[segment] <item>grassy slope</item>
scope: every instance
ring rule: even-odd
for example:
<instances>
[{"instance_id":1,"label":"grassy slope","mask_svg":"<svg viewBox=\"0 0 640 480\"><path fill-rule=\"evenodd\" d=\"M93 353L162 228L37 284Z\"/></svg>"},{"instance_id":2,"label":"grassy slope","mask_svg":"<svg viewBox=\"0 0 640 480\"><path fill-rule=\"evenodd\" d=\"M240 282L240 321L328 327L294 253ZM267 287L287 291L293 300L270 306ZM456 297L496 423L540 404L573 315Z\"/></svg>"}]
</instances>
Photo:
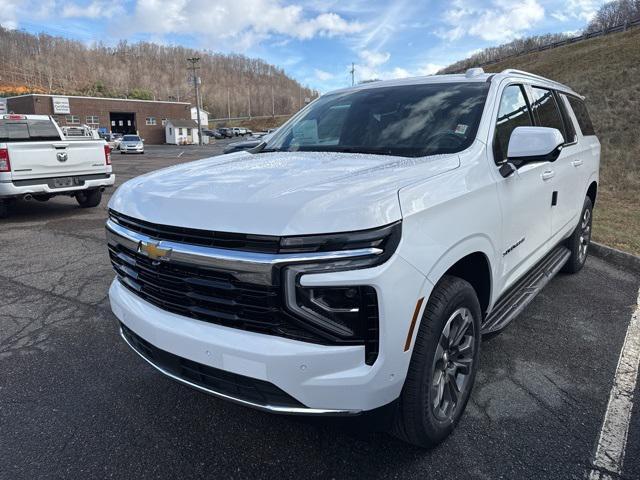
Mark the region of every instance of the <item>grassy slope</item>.
<instances>
[{"instance_id":1,"label":"grassy slope","mask_svg":"<svg viewBox=\"0 0 640 480\"><path fill-rule=\"evenodd\" d=\"M640 255L640 27L625 32L606 36L554 49L513 58L491 66L485 70L496 72L508 68L517 68L548 77L566 84L585 96L596 131L602 144L601 177L594 226L594 240Z\"/></svg>"}]
</instances>

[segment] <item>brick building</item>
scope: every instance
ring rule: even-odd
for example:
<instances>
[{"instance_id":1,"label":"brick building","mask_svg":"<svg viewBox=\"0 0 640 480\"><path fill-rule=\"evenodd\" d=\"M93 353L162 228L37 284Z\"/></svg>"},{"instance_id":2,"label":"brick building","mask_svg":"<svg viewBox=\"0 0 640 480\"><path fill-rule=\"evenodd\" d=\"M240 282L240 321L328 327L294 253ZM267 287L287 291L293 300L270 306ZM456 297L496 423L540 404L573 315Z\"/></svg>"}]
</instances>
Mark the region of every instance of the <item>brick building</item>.
<instances>
[{"instance_id":1,"label":"brick building","mask_svg":"<svg viewBox=\"0 0 640 480\"><path fill-rule=\"evenodd\" d=\"M138 133L148 144L160 144L165 143L165 124L167 119L191 120L191 104L184 102L156 101L92 97L30 94L7 98L7 112L19 114L35 114L52 115L61 126L75 126L84 124L99 129L114 133Z\"/></svg>"}]
</instances>

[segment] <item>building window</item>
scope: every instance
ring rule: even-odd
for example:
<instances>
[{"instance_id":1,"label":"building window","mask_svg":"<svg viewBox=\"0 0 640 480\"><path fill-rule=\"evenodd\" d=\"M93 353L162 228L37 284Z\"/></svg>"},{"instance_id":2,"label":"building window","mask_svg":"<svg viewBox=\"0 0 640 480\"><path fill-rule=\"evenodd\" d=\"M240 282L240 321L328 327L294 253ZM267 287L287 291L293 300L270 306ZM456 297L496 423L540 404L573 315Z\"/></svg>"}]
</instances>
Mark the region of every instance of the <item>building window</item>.
<instances>
[{"instance_id":1,"label":"building window","mask_svg":"<svg viewBox=\"0 0 640 480\"><path fill-rule=\"evenodd\" d=\"M146 117L146 125L157 125L157 122L155 117Z\"/></svg>"},{"instance_id":2,"label":"building window","mask_svg":"<svg viewBox=\"0 0 640 480\"><path fill-rule=\"evenodd\" d=\"M86 117L86 123L89 125L98 125L99 123L99 117L94 115L90 115Z\"/></svg>"},{"instance_id":3,"label":"building window","mask_svg":"<svg viewBox=\"0 0 640 480\"><path fill-rule=\"evenodd\" d=\"M179 135L183 135L183 129L181 126L179 129Z\"/></svg>"},{"instance_id":4,"label":"building window","mask_svg":"<svg viewBox=\"0 0 640 480\"><path fill-rule=\"evenodd\" d=\"M65 118L67 124L80 124L80 120L79 116L75 115L66 115Z\"/></svg>"},{"instance_id":5,"label":"building window","mask_svg":"<svg viewBox=\"0 0 640 480\"><path fill-rule=\"evenodd\" d=\"M167 122L167 119L165 118L163 118L161 122L162 122L162 126L166 126Z\"/></svg>"},{"instance_id":6,"label":"building window","mask_svg":"<svg viewBox=\"0 0 640 480\"><path fill-rule=\"evenodd\" d=\"M173 132L171 127L169 127L169 135L173 135Z\"/></svg>"}]
</instances>

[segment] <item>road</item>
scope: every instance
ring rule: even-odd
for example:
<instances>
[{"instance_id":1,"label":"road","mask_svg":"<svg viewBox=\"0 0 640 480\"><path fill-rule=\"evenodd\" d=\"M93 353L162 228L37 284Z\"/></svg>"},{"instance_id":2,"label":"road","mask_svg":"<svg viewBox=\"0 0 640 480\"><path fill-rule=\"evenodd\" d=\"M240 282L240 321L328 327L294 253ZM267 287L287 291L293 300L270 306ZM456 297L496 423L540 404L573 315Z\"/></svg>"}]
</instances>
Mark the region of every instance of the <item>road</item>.
<instances>
[{"instance_id":1,"label":"road","mask_svg":"<svg viewBox=\"0 0 640 480\"><path fill-rule=\"evenodd\" d=\"M159 375L121 342L108 302L107 289L113 277L104 242L107 197L99 208L83 210L72 199L61 197L45 203L20 202L13 217L0 223L0 479L61 478L345 478L350 477L480 479L555 479L584 478L593 458L625 334L637 302L640 277L591 256L580 275L556 277L509 328L482 344L481 367L469 406L455 434L437 448L426 452L344 420L315 420L270 415L231 404L194 391ZM225 141L209 147L148 147L145 156L113 156L117 183L158 168L219 153ZM637 399L631 419L625 462L621 478L640 479L640 403Z\"/></svg>"}]
</instances>

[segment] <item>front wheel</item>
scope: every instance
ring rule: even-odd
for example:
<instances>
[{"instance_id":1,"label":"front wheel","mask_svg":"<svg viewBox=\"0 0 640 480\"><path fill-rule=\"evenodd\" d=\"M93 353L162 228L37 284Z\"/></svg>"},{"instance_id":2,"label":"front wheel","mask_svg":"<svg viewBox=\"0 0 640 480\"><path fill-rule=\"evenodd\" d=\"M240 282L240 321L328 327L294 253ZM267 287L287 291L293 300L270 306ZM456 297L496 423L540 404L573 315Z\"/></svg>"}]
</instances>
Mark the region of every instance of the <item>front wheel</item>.
<instances>
[{"instance_id":1,"label":"front wheel","mask_svg":"<svg viewBox=\"0 0 640 480\"><path fill-rule=\"evenodd\" d=\"M98 206L101 202L102 196L102 192L98 189L89 190L77 193L75 197L77 201L81 208L92 208Z\"/></svg>"},{"instance_id":2,"label":"front wheel","mask_svg":"<svg viewBox=\"0 0 640 480\"><path fill-rule=\"evenodd\" d=\"M447 275L435 286L424 312L417 335L407 375L399 401L399 407L393 431L396 436L402 440L421 447L432 447L443 441L454 429L462 415L470 396L478 365L481 335L480 330L481 309L474 289L467 281Z\"/></svg>"},{"instance_id":3,"label":"front wheel","mask_svg":"<svg viewBox=\"0 0 640 480\"><path fill-rule=\"evenodd\" d=\"M568 273L577 273L582 269L586 261L588 250L590 244L591 236L593 213L592 215L593 206L590 198L586 196L583 206L579 222L571 236L566 241L566 245L569 249L571 253L570 257L563 267L562 271Z\"/></svg>"}]
</instances>

